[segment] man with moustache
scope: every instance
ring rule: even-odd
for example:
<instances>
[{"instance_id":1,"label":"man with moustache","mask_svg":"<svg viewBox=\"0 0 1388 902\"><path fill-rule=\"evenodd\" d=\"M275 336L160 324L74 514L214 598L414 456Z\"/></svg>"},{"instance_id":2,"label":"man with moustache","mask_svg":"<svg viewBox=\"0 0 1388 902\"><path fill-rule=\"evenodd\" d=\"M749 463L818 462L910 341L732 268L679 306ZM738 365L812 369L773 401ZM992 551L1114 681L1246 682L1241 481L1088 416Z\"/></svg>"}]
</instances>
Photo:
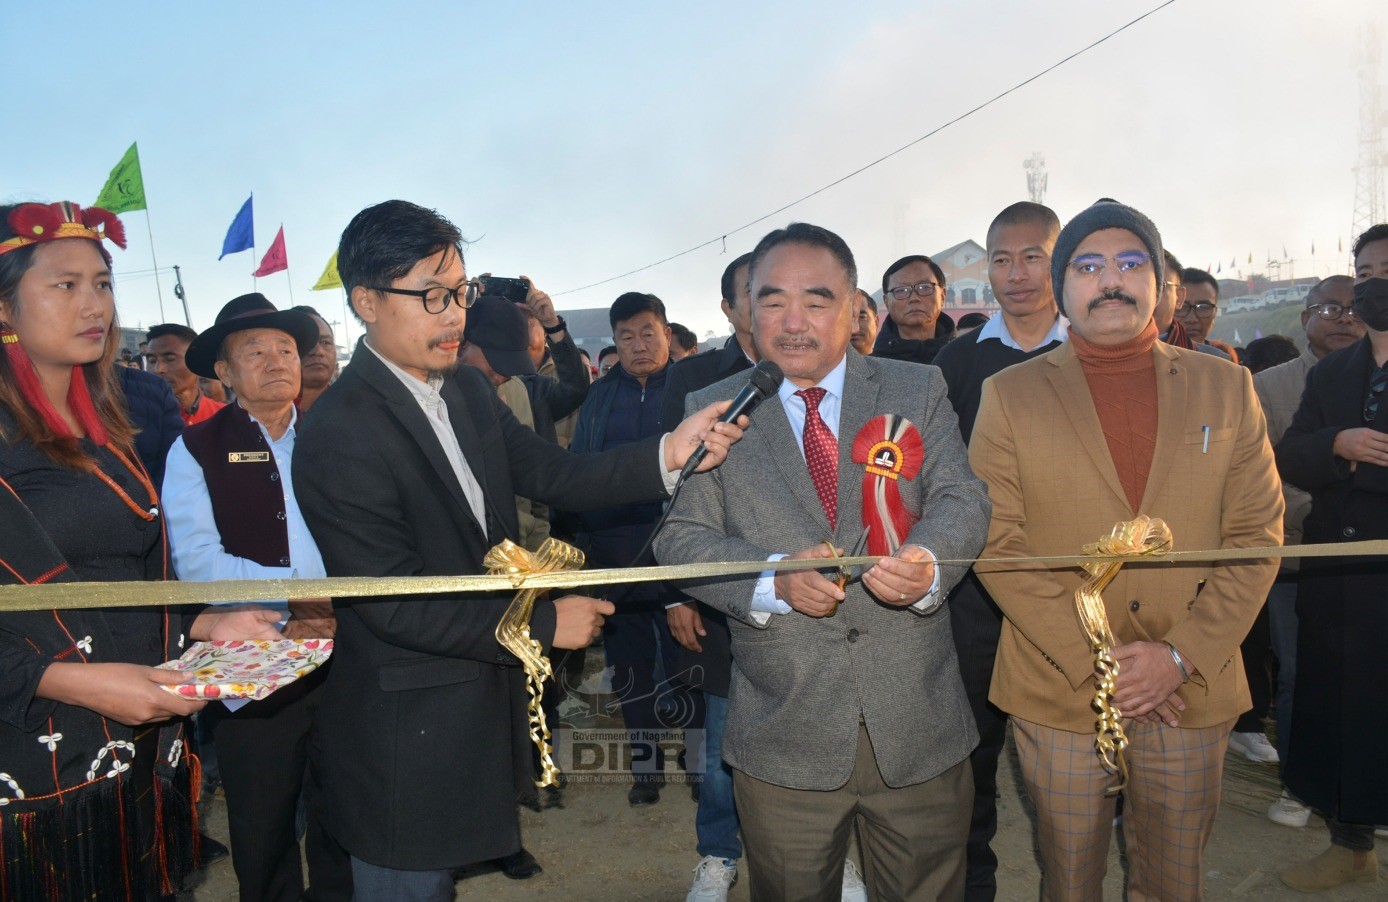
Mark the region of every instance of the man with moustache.
<instances>
[{"instance_id":1,"label":"man with moustache","mask_svg":"<svg viewBox=\"0 0 1388 902\"><path fill-rule=\"evenodd\" d=\"M687 456L703 441L711 450L704 468L721 462L740 429L714 421L727 404L701 411L670 434L597 455L569 455L518 424L481 373L469 368L451 380L467 316L479 286L466 277L459 229L434 211L396 199L363 210L347 225L338 248L338 271L365 334L347 367L304 424L293 472L301 504L330 576L455 576L481 573L486 551L516 533L515 494L574 509L655 499L667 494ZM512 594L443 593L336 600L337 646L322 705L325 794L334 836L350 852L356 900L451 900L455 867L512 854L521 848L515 806L519 787L532 776L518 661L498 644L494 633ZM544 649L584 647L597 633L611 603L570 595L535 605L530 631Z\"/></svg>"},{"instance_id":2,"label":"man with moustache","mask_svg":"<svg viewBox=\"0 0 1388 902\"><path fill-rule=\"evenodd\" d=\"M910 255L897 260L883 274L883 302L887 310L874 345L873 356L925 364L932 363L936 355L954 336L955 325L953 319L942 311L946 287L945 277L940 267L925 255Z\"/></svg>"},{"instance_id":3,"label":"man with moustache","mask_svg":"<svg viewBox=\"0 0 1388 902\"><path fill-rule=\"evenodd\" d=\"M1267 420L1268 440L1275 446L1286 432L1301 401L1308 372L1314 364L1331 352L1353 344L1365 335L1365 327L1354 309L1353 277L1343 275L1330 277L1316 284L1308 294L1301 318L1308 346L1298 358L1254 375L1254 385ZM1297 625L1296 603L1298 568L1296 558L1284 558L1267 600L1267 606L1272 645L1278 661L1275 706L1278 756L1285 760L1291 739L1296 665ZM1311 495L1283 480L1283 491L1286 507L1284 518L1284 546L1301 543L1302 525L1310 508ZM1269 819L1288 826L1301 827L1309 821L1310 809L1285 791L1269 809Z\"/></svg>"},{"instance_id":4,"label":"man with moustache","mask_svg":"<svg viewBox=\"0 0 1388 902\"><path fill-rule=\"evenodd\" d=\"M306 413L331 383L338 373L337 348L331 326L312 306L300 305L291 309L310 317L317 327L318 339L301 361L301 393L297 403L301 413Z\"/></svg>"},{"instance_id":5,"label":"man with moustache","mask_svg":"<svg viewBox=\"0 0 1388 902\"><path fill-rule=\"evenodd\" d=\"M990 284L1002 310L976 332L954 339L934 359L944 376L965 444L969 443L985 380L1008 367L1050 352L1065 340L1066 324L1059 314L1050 279L1051 253L1061 226L1055 213L1044 205L1018 201L997 214L986 237ZM997 765L1006 737L1006 715L987 700L1003 615L971 570L950 596L951 627L964 681L981 740L970 757L974 781L974 805L969 838L967 900L990 900L995 898L997 858L989 846L997 828Z\"/></svg>"},{"instance_id":6,"label":"man with moustache","mask_svg":"<svg viewBox=\"0 0 1388 902\"><path fill-rule=\"evenodd\" d=\"M1139 513L1167 521L1179 549L1218 549L1277 545L1281 538L1282 497L1249 372L1158 341L1153 316L1164 268L1160 235L1147 216L1116 202L1099 202L1077 215L1057 236L1050 264L1054 294L1069 322L1068 341L1041 357L1010 367L986 381L969 451L972 468L987 484L993 508L986 559L1075 554ZM1196 900L1202 896L1201 857L1217 812L1225 751L1234 720L1250 703L1238 649L1276 574L1272 559L1157 568L1126 566L1104 592L1104 608L1118 643L1112 653L1120 667L1113 701L1127 724L1129 773L1123 823L1129 863L1128 892L1133 899ZM1024 783L1036 807L1046 900L1101 899L1119 777L1105 770L1095 750L1094 657L1076 614L1075 595L1086 577L1078 567L1049 569L1000 563L976 564L976 572L1005 615L989 698L1011 716Z\"/></svg>"},{"instance_id":7,"label":"man with moustache","mask_svg":"<svg viewBox=\"0 0 1388 902\"><path fill-rule=\"evenodd\" d=\"M868 292L858 289L858 305L856 309L854 327L850 340L852 347L865 357L871 354L879 329L877 307L876 302Z\"/></svg>"},{"instance_id":8,"label":"man with moustache","mask_svg":"<svg viewBox=\"0 0 1388 902\"><path fill-rule=\"evenodd\" d=\"M1382 557L1303 558L1299 580L1295 700L1291 737L1282 773L1289 792L1326 816L1331 845L1323 854L1282 871L1282 881L1301 891L1318 891L1349 883L1376 883L1379 863L1374 851L1374 825L1388 824L1388 695L1381 690L1388 682L1388 570ZM1312 495L1302 537L1306 543L1341 542L1388 538L1388 318L1388 224L1378 224L1355 241L1354 312L1367 328L1365 337L1322 358L1310 369L1299 407L1275 451L1283 478Z\"/></svg>"},{"instance_id":9,"label":"man with moustache","mask_svg":"<svg viewBox=\"0 0 1388 902\"><path fill-rule=\"evenodd\" d=\"M756 346L786 374L779 392L752 411L751 445L729 458L722 474L689 480L655 543L661 563L828 558L834 547L853 547L877 508L877 492L863 488L871 474L853 451L859 437L889 436L868 462L895 469L890 510L905 533L895 540L881 520L867 550L884 558L845 587L814 570L687 583L688 594L730 615L733 655L731 694L723 756L732 768L754 899L840 899L850 828L857 820L869 896L910 900L963 898L965 840L973 794L967 756L977 739L948 632L944 597L966 568L934 562L972 557L981 545L989 505L982 486L967 469L957 424L937 370L863 356L850 349L857 278L852 253L837 234L797 222L762 238L748 268ZM737 392L744 378L738 375L691 395L686 407Z\"/></svg>"}]
</instances>

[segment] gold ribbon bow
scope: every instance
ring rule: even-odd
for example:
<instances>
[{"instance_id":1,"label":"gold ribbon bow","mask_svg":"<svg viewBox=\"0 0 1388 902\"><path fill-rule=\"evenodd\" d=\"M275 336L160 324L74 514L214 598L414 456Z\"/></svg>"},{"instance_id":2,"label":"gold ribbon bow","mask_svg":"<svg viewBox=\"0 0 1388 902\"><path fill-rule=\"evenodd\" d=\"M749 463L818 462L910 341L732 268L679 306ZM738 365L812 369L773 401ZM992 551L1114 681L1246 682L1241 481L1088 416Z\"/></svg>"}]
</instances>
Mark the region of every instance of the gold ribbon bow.
<instances>
[{"instance_id":1,"label":"gold ribbon bow","mask_svg":"<svg viewBox=\"0 0 1388 902\"><path fill-rule=\"evenodd\" d=\"M542 644L531 637L530 623L535 601L544 589L522 587L529 575L581 569L585 562L585 554L570 545L549 537L533 554L507 539L490 550L483 560L489 574L508 576L517 592L494 631L497 642L518 658L524 667L529 698L527 710L530 738L540 752L541 775L536 785L541 788L554 785L559 773L552 756L551 735L541 703L545 681L553 676L552 664L544 654Z\"/></svg>"},{"instance_id":2,"label":"gold ribbon bow","mask_svg":"<svg viewBox=\"0 0 1388 902\"><path fill-rule=\"evenodd\" d=\"M1123 565L1123 561L1081 563L1082 568L1091 575L1075 593L1075 603L1080 622L1095 656L1096 690L1091 704L1097 713L1095 747L1105 769L1120 776L1120 783L1108 792L1114 794L1125 787L1128 779L1128 767L1125 750L1129 742L1122 724L1122 712L1112 704L1119 666L1112 653L1115 641L1101 593L1113 580ZM1174 537L1163 520L1140 516L1133 520L1117 523L1109 536L1081 549L1086 555L1127 556L1133 557L1163 554L1172 550Z\"/></svg>"}]
</instances>

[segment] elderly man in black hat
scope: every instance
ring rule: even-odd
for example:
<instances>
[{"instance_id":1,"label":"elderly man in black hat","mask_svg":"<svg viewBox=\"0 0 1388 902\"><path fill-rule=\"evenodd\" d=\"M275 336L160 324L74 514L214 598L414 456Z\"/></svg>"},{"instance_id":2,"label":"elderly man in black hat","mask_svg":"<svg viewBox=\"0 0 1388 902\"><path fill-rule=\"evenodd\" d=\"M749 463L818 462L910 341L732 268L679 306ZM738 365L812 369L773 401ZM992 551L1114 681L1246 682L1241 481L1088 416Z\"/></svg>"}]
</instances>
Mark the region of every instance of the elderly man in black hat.
<instances>
[{"instance_id":1,"label":"elderly man in black hat","mask_svg":"<svg viewBox=\"0 0 1388 902\"><path fill-rule=\"evenodd\" d=\"M312 318L298 311L279 311L261 294L246 294L227 303L214 323L188 346L184 360L191 372L230 384L238 399L207 420L187 429L169 452L163 493L174 565L180 579L194 581L269 578L313 578L326 576L321 556L305 524L294 495L290 466L298 417L294 401L300 390L300 359L314 347L320 333ZM216 710L213 729L227 802L233 861L243 900L347 899L351 897L349 860L325 833L310 754L318 695L327 666L261 700L230 710ZM332 637L336 625L329 600L287 602L283 634L289 638ZM311 888L305 897L294 818L302 789L309 810L306 843Z\"/></svg>"}]
</instances>

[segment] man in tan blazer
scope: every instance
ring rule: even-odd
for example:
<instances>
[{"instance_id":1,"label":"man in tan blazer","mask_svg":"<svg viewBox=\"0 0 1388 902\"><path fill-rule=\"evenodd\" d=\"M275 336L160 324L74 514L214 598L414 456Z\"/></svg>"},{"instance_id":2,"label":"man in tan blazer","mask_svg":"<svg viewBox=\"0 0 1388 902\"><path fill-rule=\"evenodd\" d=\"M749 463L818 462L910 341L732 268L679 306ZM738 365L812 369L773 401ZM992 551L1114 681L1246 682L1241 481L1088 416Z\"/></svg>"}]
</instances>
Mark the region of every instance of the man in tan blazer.
<instances>
[{"instance_id":1,"label":"man in tan blazer","mask_svg":"<svg viewBox=\"0 0 1388 902\"><path fill-rule=\"evenodd\" d=\"M986 382L969 455L974 472L988 484L993 507L986 558L1074 554L1140 513L1167 521L1179 549L1275 546L1281 541L1283 500L1260 408L1248 372L1222 360L1159 343L1152 315L1164 268L1160 235L1145 215L1115 202L1102 201L1077 215L1060 233L1052 259L1053 290L1070 322L1071 342L1041 357L1007 369ZM1127 565L1103 594L1120 667L1114 701L1125 717L1131 770L1123 822L1130 864L1129 899L1196 900L1201 894L1201 856L1217 811L1225 747L1236 716L1251 706L1238 648L1274 579L1275 563L1265 559L1248 562ZM1075 612L1074 595L1085 577L1079 568L1047 569L1034 565L978 565L977 572L1005 614L990 698L1011 716L1025 783L1038 812L1044 899L1100 899L1113 820L1117 777L1104 770L1094 748L1094 660Z\"/></svg>"}]
</instances>

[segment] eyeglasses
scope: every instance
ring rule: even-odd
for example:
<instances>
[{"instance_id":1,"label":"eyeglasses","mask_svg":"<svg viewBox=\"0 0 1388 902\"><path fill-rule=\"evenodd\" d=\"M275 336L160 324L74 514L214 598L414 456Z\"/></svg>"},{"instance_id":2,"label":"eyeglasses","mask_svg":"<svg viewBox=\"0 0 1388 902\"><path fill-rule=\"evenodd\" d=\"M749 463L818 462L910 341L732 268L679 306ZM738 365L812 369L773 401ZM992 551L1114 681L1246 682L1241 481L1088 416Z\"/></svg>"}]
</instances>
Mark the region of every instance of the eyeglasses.
<instances>
[{"instance_id":1,"label":"eyeglasses","mask_svg":"<svg viewBox=\"0 0 1388 902\"><path fill-rule=\"evenodd\" d=\"M1335 303L1309 304L1306 309L1313 311L1322 319L1333 321L1338 320L1343 316L1353 319L1358 319L1358 314L1353 306L1346 307Z\"/></svg>"},{"instance_id":2,"label":"eyeglasses","mask_svg":"<svg viewBox=\"0 0 1388 902\"><path fill-rule=\"evenodd\" d=\"M1106 272L1109 264L1114 264L1118 273L1124 276L1141 271L1151 263L1150 254L1134 251L1120 253L1111 258L1093 254L1088 254L1075 258L1068 264L1068 268L1074 276L1082 278L1096 278Z\"/></svg>"},{"instance_id":3,"label":"eyeglasses","mask_svg":"<svg viewBox=\"0 0 1388 902\"><path fill-rule=\"evenodd\" d=\"M416 297L421 300L427 313L436 315L444 312L451 302L463 309L471 307L481 292L480 281L471 280L455 289L436 287L423 290L417 290L366 286L369 290Z\"/></svg>"},{"instance_id":4,"label":"eyeglasses","mask_svg":"<svg viewBox=\"0 0 1388 902\"><path fill-rule=\"evenodd\" d=\"M900 286L889 289L888 293L898 301L905 301L914 293L922 299L933 298L935 292L938 287L937 283L926 281L912 285Z\"/></svg>"},{"instance_id":5,"label":"eyeglasses","mask_svg":"<svg viewBox=\"0 0 1388 902\"><path fill-rule=\"evenodd\" d=\"M1208 319L1213 317L1217 308L1216 305L1208 302L1199 302L1195 303L1186 303L1177 308L1176 313L1181 316L1186 316L1192 314L1198 318L1203 319Z\"/></svg>"}]
</instances>

